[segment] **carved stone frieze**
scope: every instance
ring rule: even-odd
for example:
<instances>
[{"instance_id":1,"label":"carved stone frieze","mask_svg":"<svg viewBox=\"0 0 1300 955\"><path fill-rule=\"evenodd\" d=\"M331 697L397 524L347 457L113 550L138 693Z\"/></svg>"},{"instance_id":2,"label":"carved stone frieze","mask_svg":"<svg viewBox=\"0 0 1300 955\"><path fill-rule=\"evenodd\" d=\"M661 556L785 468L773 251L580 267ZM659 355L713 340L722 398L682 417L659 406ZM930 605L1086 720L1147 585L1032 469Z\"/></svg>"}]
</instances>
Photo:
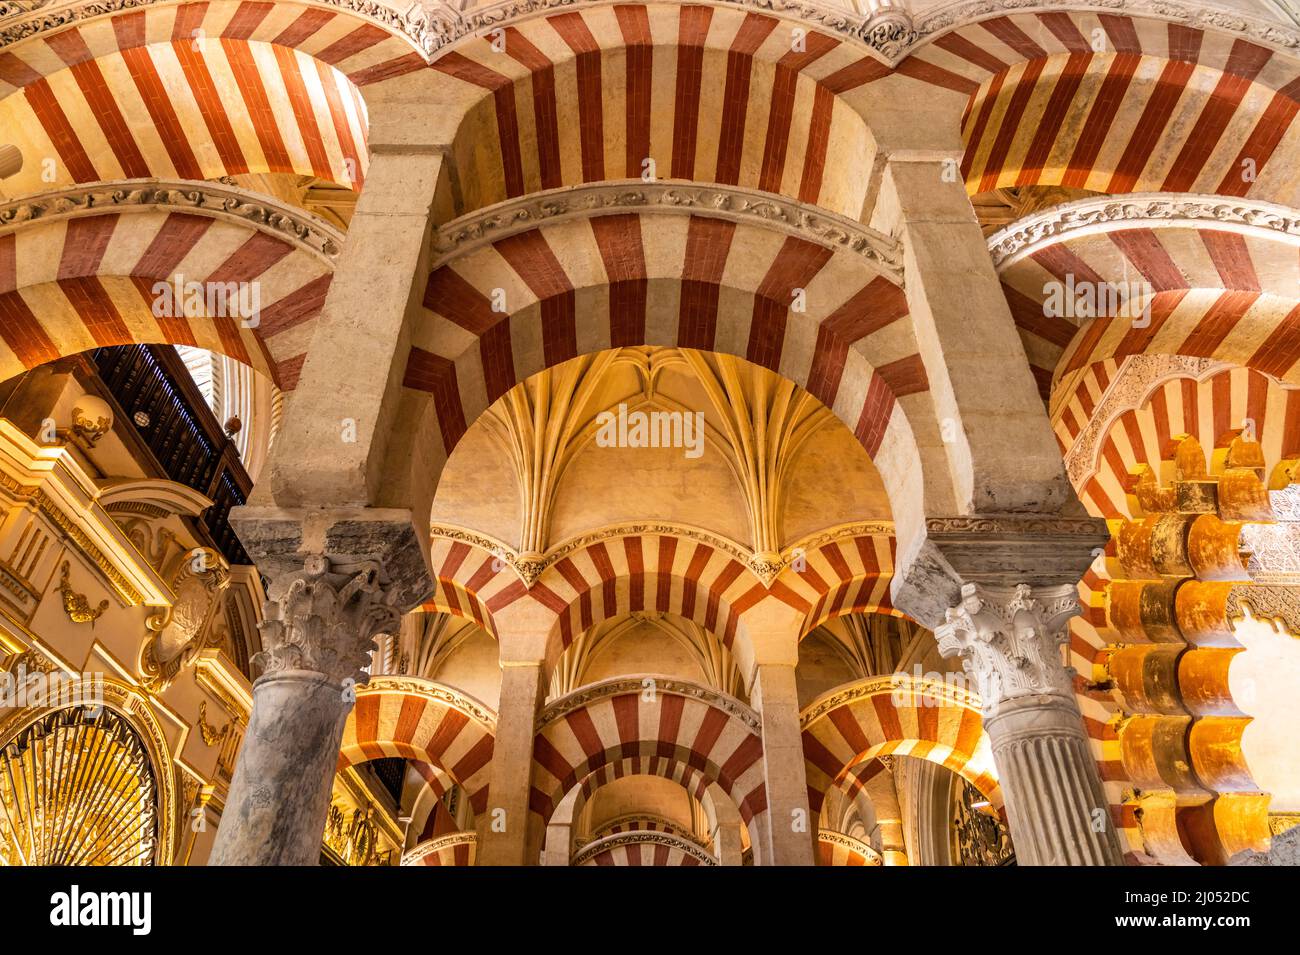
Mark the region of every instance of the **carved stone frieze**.
<instances>
[{"instance_id":1,"label":"carved stone frieze","mask_svg":"<svg viewBox=\"0 0 1300 955\"><path fill-rule=\"evenodd\" d=\"M707 867L719 865L717 858L686 838L669 833L651 830L637 830L612 835L593 840L587 844L573 856L570 864L578 867L601 853L620 847L635 845L661 845L678 849Z\"/></svg>"},{"instance_id":2,"label":"carved stone frieze","mask_svg":"<svg viewBox=\"0 0 1300 955\"><path fill-rule=\"evenodd\" d=\"M262 668L262 680L292 671L313 671L340 685L349 679L360 685L368 679L362 668L368 665L375 636L397 631L401 615L395 605L396 594L382 582L379 564L372 562L350 565L337 565L321 555L308 556L299 571L282 575L272 582L265 608L265 620L260 626L264 649L252 661Z\"/></svg>"},{"instance_id":3,"label":"carved stone frieze","mask_svg":"<svg viewBox=\"0 0 1300 955\"><path fill-rule=\"evenodd\" d=\"M1300 32L1280 23L1180 0L1087 0L1071 7L1076 10L1150 18L1180 23L1187 26L1224 32L1284 51L1300 50ZM964 24L1009 14L1060 11L1060 5L1039 0L959 0L921 17L915 26L919 44L937 34Z\"/></svg>"},{"instance_id":4,"label":"carved stone frieze","mask_svg":"<svg viewBox=\"0 0 1300 955\"><path fill-rule=\"evenodd\" d=\"M332 264L342 248L343 236L334 227L307 212L279 202L270 197L220 183L179 180L174 181L137 179L105 184L76 185L52 192L0 204L0 233L28 222L66 219L108 211L148 211L152 209L198 211L239 223L250 225Z\"/></svg>"},{"instance_id":5,"label":"carved stone frieze","mask_svg":"<svg viewBox=\"0 0 1300 955\"><path fill-rule=\"evenodd\" d=\"M884 866L883 857L867 843L837 831L822 829L818 835L818 841L829 845L842 847L861 856L866 859L868 865L877 866Z\"/></svg>"},{"instance_id":6,"label":"carved stone frieze","mask_svg":"<svg viewBox=\"0 0 1300 955\"><path fill-rule=\"evenodd\" d=\"M463 216L442 226L435 237L435 250L440 256L434 268L452 257L547 222L632 210L648 214L707 214L737 222L761 223L834 250L857 254L898 285L903 285L902 250L895 240L847 218L775 195L736 187L631 181L563 187L505 201Z\"/></svg>"},{"instance_id":7,"label":"carved stone frieze","mask_svg":"<svg viewBox=\"0 0 1300 955\"><path fill-rule=\"evenodd\" d=\"M1139 193L1084 199L1056 206L1016 222L990 235L988 245L995 267L1001 270L1023 259L1051 243L1067 240L1074 234L1085 231L1092 232L1111 226L1121 227L1128 223L1141 223L1142 227L1184 225L1195 228L1210 223L1230 224L1240 231L1257 233L1266 237L1279 235L1300 237L1300 215L1291 209L1271 203L1214 196Z\"/></svg>"},{"instance_id":8,"label":"carved stone frieze","mask_svg":"<svg viewBox=\"0 0 1300 955\"><path fill-rule=\"evenodd\" d=\"M404 866L421 864L422 860L428 856L461 845L476 845L478 840L476 831L460 831L446 834L423 842L414 847L401 857L400 865Z\"/></svg>"},{"instance_id":9,"label":"carved stone frieze","mask_svg":"<svg viewBox=\"0 0 1300 955\"><path fill-rule=\"evenodd\" d=\"M958 656L979 689L985 715L995 712L1001 703L1023 696L1045 695L1072 699L1071 672L1063 665L1059 649L1068 639L1068 621L1080 612L1076 587L1069 586L1036 589L1022 583L1009 592L967 583L962 588L961 603L948 611L947 620L935 630L938 649L944 657Z\"/></svg>"},{"instance_id":10,"label":"carved stone frieze","mask_svg":"<svg viewBox=\"0 0 1300 955\"><path fill-rule=\"evenodd\" d=\"M693 683L668 677L651 676L646 678L612 679L582 688L548 704L538 715L534 727L539 733L543 728L569 713L583 708L594 702L611 697L633 693L663 693L695 699L714 707L739 720L753 733L761 733L761 719L754 710L732 697Z\"/></svg>"},{"instance_id":11,"label":"carved stone frieze","mask_svg":"<svg viewBox=\"0 0 1300 955\"><path fill-rule=\"evenodd\" d=\"M1253 617L1280 624L1290 636L1300 639L1300 586L1278 586L1247 584L1234 587L1230 592L1226 609L1226 617L1231 621L1243 619L1247 606Z\"/></svg>"}]
</instances>

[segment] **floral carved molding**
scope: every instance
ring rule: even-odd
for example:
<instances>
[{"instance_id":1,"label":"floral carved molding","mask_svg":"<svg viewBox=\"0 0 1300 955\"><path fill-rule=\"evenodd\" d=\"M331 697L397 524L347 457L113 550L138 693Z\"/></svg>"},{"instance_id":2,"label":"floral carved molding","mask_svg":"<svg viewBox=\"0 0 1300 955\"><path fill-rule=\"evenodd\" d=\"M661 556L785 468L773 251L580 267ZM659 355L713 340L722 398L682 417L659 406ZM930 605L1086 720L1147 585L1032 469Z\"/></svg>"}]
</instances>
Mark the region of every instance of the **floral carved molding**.
<instances>
[{"instance_id":1,"label":"floral carved molding","mask_svg":"<svg viewBox=\"0 0 1300 955\"><path fill-rule=\"evenodd\" d=\"M422 860L428 856L461 845L469 845L473 846L477 844L477 833L473 831L462 831L450 833L427 841L414 847L401 858L400 865L404 866L421 864Z\"/></svg>"},{"instance_id":2,"label":"floral carved molding","mask_svg":"<svg viewBox=\"0 0 1300 955\"><path fill-rule=\"evenodd\" d=\"M562 187L514 199L465 215L442 226L435 237L436 262L434 268L453 257L542 224L600 215L636 211L645 214L705 214L736 222L765 225L831 249L856 254L896 284L903 285L902 249L898 242L853 220L769 193L724 186L630 180L622 182Z\"/></svg>"},{"instance_id":3,"label":"floral carved molding","mask_svg":"<svg viewBox=\"0 0 1300 955\"><path fill-rule=\"evenodd\" d=\"M684 837L663 832L646 830L639 830L603 837L592 841L573 856L570 865L575 866L582 865L601 853L620 847L635 845L661 845L677 849L706 866L718 866L718 859Z\"/></svg>"},{"instance_id":4,"label":"floral carved molding","mask_svg":"<svg viewBox=\"0 0 1300 955\"><path fill-rule=\"evenodd\" d=\"M1300 214L1283 206L1264 202L1235 200L1217 196L1179 196L1161 193L1085 199L1056 206L1015 223L989 236L988 245L995 268L1002 270L1051 244L1075 237L1130 226L1152 228L1186 226L1198 229L1210 223L1232 227L1233 231L1257 234L1266 237L1287 237L1300 245Z\"/></svg>"},{"instance_id":5,"label":"floral carved molding","mask_svg":"<svg viewBox=\"0 0 1300 955\"><path fill-rule=\"evenodd\" d=\"M961 0L928 13L915 22L902 10L883 10L874 15L863 15L850 6L811 0L715 0L715 4L769 13L807 23L847 41L863 45L889 64L897 63L917 47L954 28L999 16L1062 10L1060 5L1034 0ZM486 34L505 25L560 10L599 5L581 0L507 0L466 9L438 0L397 0L392 5L374 0L301 0L305 5L338 10L362 18L403 39L428 59L464 38ZM1095 0L1070 5L1070 11L1127 14L1231 34L1285 52L1300 50L1300 31L1285 23L1205 7L1181 0ZM97 0L93 2L60 2L56 0L0 0L0 48L88 20L168 2L172 0Z\"/></svg>"},{"instance_id":6,"label":"floral carved molding","mask_svg":"<svg viewBox=\"0 0 1300 955\"><path fill-rule=\"evenodd\" d=\"M883 866L883 858L875 849L860 840L839 832L822 829L818 835L818 841L829 845L842 847L864 858L869 866Z\"/></svg>"},{"instance_id":7,"label":"floral carved molding","mask_svg":"<svg viewBox=\"0 0 1300 955\"><path fill-rule=\"evenodd\" d=\"M1224 10L1209 9L1202 5L1180 0L1090 0L1067 5L1067 12L1117 14L1174 22L1190 27L1227 33L1284 51L1300 51L1300 32L1285 24ZM996 17L1021 13L1060 12L1065 5L1034 0L959 0L921 17L916 24L917 45L927 42L936 35L964 25Z\"/></svg>"},{"instance_id":8,"label":"floral carved molding","mask_svg":"<svg viewBox=\"0 0 1300 955\"><path fill-rule=\"evenodd\" d=\"M698 700L717 709L740 721L753 733L761 734L761 720L756 712L736 699L693 683L664 676L652 676L642 678L616 679L605 681L582 688L549 704L539 713L535 722L535 731L539 732L567 714L584 708L598 701L621 695L648 693L673 695Z\"/></svg>"},{"instance_id":9,"label":"floral carved molding","mask_svg":"<svg viewBox=\"0 0 1300 955\"><path fill-rule=\"evenodd\" d=\"M436 0L400 1L391 6L374 0L302 0L306 5L336 9L360 17L404 39L429 59L463 38L480 35L527 18L577 6L596 6L576 0L508 0L465 9ZM909 17L901 11L884 11L874 16L863 16L851 8L809 0L722 0L717 4L767 12L805 22L876 51L882 59L892 61L901 58L917 36ZM98 0L94 2L61 3L48 0L0 2L0 19L14 19L0 31L0 49L41 33L53 31L99 17L167 2L163 0Z\"/></svg>"},{"instance_id":10,"label":"floral carved molding","mask_svg":"<svg viewBox=\"0 0 1300 955\"><path fill-rule=\"evenodd\" d=\"M418 698L451 708L476 721L491 734L495 735L496 715L492 710L469 695L436 682L418 677L383 675L372 676L365 686L357 689L358 696L388 693Z\"/></svg>"},{"instance_id":11,"label":"floral carved molding","mask_svg":"<svg viewBox=\"0 0 1300 955\"><path fill-rule=\"evenodd\" d=\"M258 229L332 264L341 250L344 237L335 228L311 215L262 195L254 194L224 183L199 181L139 179L77 186L0 204L0 234L29 222L58 220L108 212L146 212L156 210L199 212Z\"/></svg>"}]
</instances>

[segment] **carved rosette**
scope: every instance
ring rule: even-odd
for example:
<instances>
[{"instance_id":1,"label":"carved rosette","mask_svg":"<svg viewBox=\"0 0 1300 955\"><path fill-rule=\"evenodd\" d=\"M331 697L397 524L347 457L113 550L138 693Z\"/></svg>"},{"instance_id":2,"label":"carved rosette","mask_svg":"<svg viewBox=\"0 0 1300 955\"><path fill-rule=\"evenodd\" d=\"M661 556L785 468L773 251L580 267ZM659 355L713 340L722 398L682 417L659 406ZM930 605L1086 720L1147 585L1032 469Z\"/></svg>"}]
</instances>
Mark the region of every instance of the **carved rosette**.
<instances>
[{"instance_id":1,"label":"carved rosette","mask_svg":"<svg viewBox=\"0 0 1300 955\"><path fill-rule=\"evenodd\" d=\"M369 678L362 668L368 665L376 636L397 631L402 614L394 605L396 594L383 582L377 562L336 565L321 555L307 557L302 570L282 576L273 583L260 629L265 649L254 657L253 663L262 667L261 681L294 671L312 671L341 686L348 679L359 685Z\"/></svg>"},{"instance_id":2,"label":"carved rosette","mask_svg":"<svg viewBox=\"0 0 1300 955\"><path fill-rule=\"evenodd\" d=\"M1059 649L1068 639L1068 621L1079 613L1077 590L1072 586L1036 589L1022 583L1009 592L968 583L963 585L961 603L947 612L947 620L935 630L939 649L944 657L960 656L965 672L975 680L986 715L991 715L1001 703L1020 697L1048 695L1073 699L1072 672L1062 664Z\"/></svg>"}]
</instances>

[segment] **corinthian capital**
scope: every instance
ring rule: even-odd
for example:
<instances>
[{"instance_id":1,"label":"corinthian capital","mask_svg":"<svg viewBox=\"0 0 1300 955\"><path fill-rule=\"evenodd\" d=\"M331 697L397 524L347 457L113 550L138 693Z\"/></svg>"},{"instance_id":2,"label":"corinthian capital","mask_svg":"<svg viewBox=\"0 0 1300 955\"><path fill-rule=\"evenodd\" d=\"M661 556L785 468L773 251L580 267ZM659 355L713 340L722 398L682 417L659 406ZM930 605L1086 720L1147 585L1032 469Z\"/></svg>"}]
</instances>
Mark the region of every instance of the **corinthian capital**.
<instances>
[{"instance_id":1,"label":"corinthian capital","mask_svg":"<svg viewBox=\"0 0 1300 955\"><path fill-rule=\"evenodd\" d=\"M945 657L960 656L965 671L974 678L986 713L991 713L1000 703L1019 697L1037 695L1072 697L1072 672L1062 665L1059 648L1068 638L1068 620L1079 613L1077 591L1072 585L1035 589L1023 583L1007 591L969 583L962 586L960 605L947 610L946 621L935 630L940 652Z\"/></svg>"},{"instance_id":2,"label":"corinthian capital","mask_svg":"<svg viewBox=\"0 0 1300 955\"><path fill-rule=\"evenodd\" d=\"M349 679L362 684L367 678L364 672L375 636L396 631L402 616L396 607L394 590L381 581L380 566L374 562L336 565L321 555L308 556L301 570L279 576L272 584L265 607L265 621L260 625L264 650L253 659L263 667L263 677L290 671L315 671L338 685Z\"/></svg>"}]
</instances>

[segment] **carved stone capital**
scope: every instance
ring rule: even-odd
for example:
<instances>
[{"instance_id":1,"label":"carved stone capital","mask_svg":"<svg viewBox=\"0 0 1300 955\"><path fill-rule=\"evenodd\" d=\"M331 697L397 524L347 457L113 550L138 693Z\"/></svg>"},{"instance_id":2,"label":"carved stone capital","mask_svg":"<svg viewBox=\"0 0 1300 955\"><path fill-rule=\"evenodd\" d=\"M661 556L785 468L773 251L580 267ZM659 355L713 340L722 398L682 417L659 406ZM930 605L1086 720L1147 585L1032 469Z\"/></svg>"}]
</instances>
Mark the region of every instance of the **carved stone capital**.
<instances>
[{"instance_id":1,"label":"carved stone capital","mask_svg":"<svg viewBox=\"0 0 1300 955\"><path fill-rule=\"evenodd\" d=\"M966 583L962 588L960 603L947 611L946 621L935 630L938 647L944 657L960 656L965 671L974 679L987 716L1003 703L1020 697L1043 696L1073 697L1072 674L1062 663L1059 648L1068 640L1068 621L1080 612L1075 587L1034 588L1022 583L1007 591Z\"/></svg>"},{"instance_id":2,"label":"carved stone capital","mask_svg":"<svg viewBox=\"0 0 1300 955\"><path fill-rule=\"evenodd\" d=\"M1024 583L1036 589L1076 585L1104 547L1110 536L1104 519L1058 513L1019 513L926 518L923 532L899 558L891 589L893 605L932 630L945 621L948 609L962 602L962 585L972 583L995 589L1008 586L1007 582Z\"/></svg>"},{"instance_id":3,"label":"carved stone capital","mask_svg":"<svg viewBox=\"0 0 1300 955\"><path fill-rule=\"evenodd\" d=\"M280 576L273 581L265 607L265 620L261 626L264 650L254 657L254 663L262 667L261 681L292 671L320 672L330 683L341 684L348 680L363 684L368 677L361 669L369 664L375 636L396 631L401 622L392 587L383 584L378 563L336 564L318 554L306 557L301 570Z\"/></svg>"}]
</instances>

